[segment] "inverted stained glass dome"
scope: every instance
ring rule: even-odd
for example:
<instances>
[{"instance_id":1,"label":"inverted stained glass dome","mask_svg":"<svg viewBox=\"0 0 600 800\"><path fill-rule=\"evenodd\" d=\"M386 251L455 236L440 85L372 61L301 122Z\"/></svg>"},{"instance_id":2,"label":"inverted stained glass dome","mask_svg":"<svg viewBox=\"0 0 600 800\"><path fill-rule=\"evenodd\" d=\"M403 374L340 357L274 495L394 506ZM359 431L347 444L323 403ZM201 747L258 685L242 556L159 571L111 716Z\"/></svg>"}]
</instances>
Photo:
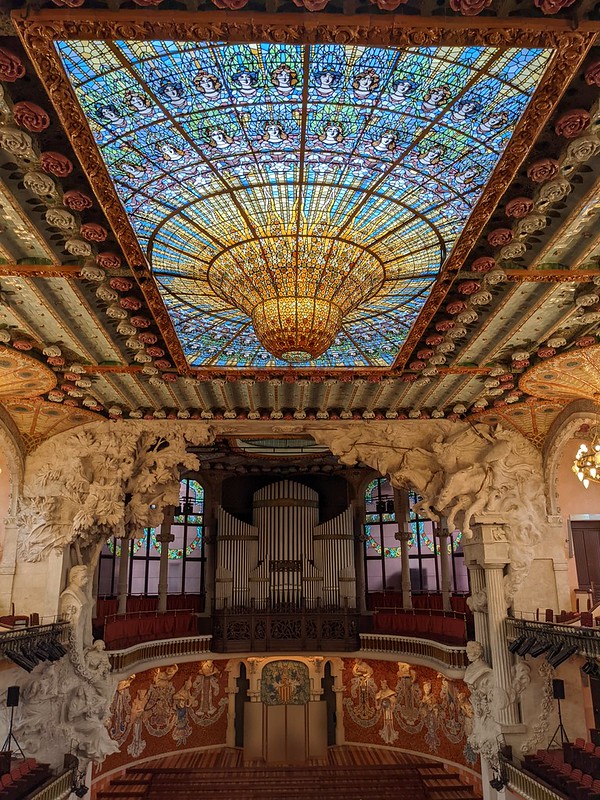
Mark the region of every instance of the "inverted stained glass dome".
<instances>
[{"instance_id":1,"label":"inverted stained glass dome","mask_svg":"<svg viewBox=\"0 0 600 800\"><path fill-rule=\"evenodd\" d=\"M292 363L320 367L391 367L442 266L493 171L547 66L550 51L483 47L403 49L329 45L241 44L157 41L58 41L58 51L123 205L147 259L190 365L195 366L267 367Z\"/></svg>"}]
</instances>

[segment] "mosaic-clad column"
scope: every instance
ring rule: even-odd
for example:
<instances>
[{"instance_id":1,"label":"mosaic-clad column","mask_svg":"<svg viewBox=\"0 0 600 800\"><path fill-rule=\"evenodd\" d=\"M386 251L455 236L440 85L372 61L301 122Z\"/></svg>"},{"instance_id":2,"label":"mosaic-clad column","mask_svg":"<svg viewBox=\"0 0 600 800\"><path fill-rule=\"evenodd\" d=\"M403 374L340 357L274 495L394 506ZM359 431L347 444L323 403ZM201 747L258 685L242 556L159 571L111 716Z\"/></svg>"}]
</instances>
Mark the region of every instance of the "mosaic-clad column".
<instances>
[{"instance_id":1,"label":"mosaic-clad column","mask_svg":"<svg viewBox=\"0 0 600 800\"><path fill-rule=\"evenodd\" d=\"M118 587L118 603L117 614L125 614L127 610L128 580L129 576L129 559L131 542L129 538L125 537L120 537L118 541L120 541L121 554L119 560Z\"/></svg>"},{"instance_id":2,"label":"mosaic-clad column","mask_svg":"<svg viewBox=\"0 0 600 800\"><path fill-rule=\"evenodd\" d=\"M355 505L354 524L354 543L355 541L354 554L356 585L357 609L361 614L366 612L366 590L365 567L365 539L363 527L363 523L365 516L364 500L358 497Z\"/></svg>"},{"instance_id":3,"label":"mosaic-clad column","mask_svg":"<svg viewBox=\"0 0 600 800\"><path fill-rule=\"evenodd\" d=\"M398 530L395 538L400 541L401 561L402 608L411 609L412 605L409 553L409 544L412 537L412 530L409 520L410 509L408 492L405 490L394 489L394 504Z\"/></svg>"},{"instance_id":4,"label":"mosaic-clad column","mask_svg":"<svg viewBox=\"0 0 600 800\"><path fill-rule=\"evenodd\" d=\"M167 507L165 511L160 533L157 539L161 546L159 569L158 594L158 613L165 613L167 610L168 588L168 573L169 551L169 544L176 538L171 533L171 529L174 519L174 511L173 507Z\"/></svg>"}]
</instances>

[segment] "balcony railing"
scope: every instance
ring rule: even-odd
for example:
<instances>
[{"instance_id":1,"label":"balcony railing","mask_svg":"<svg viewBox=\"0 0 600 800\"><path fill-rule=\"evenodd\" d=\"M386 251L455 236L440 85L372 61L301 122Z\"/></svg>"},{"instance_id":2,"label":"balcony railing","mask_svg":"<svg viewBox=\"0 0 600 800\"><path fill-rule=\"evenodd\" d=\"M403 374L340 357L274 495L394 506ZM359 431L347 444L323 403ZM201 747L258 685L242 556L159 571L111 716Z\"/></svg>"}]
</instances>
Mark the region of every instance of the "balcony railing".
<instances>
[{"instance_id":1,"label":"balcony railing","mask_svg":"<svg viewBox=\"0 0 600 800\"><path fill-rule=\"evenodd\" d=\"M28 795L29 800L65 800L71 796L77 770L75 768L64 771L60 774L40 788Z\"/></svg>"},{"instance_id":2,"label":"balcony railing","mask_svg":"<svg viewBox=\"0 0 600 800\"><path fill-rule=\"evenodd\" d=\"M510 762L502 760L501 771L503 779L508 787L526 800L565 800L564 796L554 791L549 787L528 773L523 772L520 768Z\"/></svg>"},{"instance_id":3,"label":"balcony railing","mask_svg":"<svg viewBox=\"0 0 600 800\"><path fill-rule=\"evenodd\" d=\"M523 635L529 635L554 645L562 644L567 647L575 646L579 654L591 659L600 658L600 629L577 627L570 625L533 621L516 618L506 618L506 632L508 640L513 640Z\"/></svg>"},{"instance_id":4,"label":"balcony railing","mask_svg":"<svg viewBox=\"0 0 600 800\"><path fill-rule=\"evenodd\" d=\"M368 651L376 653L383 653L397 655L407 658L411 657L434 662L447 667L458 670L464 670L468 663L465 647L447 645L432 640L385 634L360 634L360 652Z\"/></svg>"},{"instance_id":5,"label":"balcony railing","mask_svg":"<svg viewBox=\"0 0 600 800\"><path fill-rule=\"evenodd\" d=\"M359 627L360 615L353 608L331 609L318 607L309 609L283 610L267 608L221 609L213 612L213 651L218 652L268 652L273 650L281 652L300 652L308 650L325 651L355 651L359 649Z\"/></svg>"},{"instance_id":6,"label":"balcony railing","mask_svg":"<svg viewBox=\"0 0 600 800\"><path fill-rule=\"evenodd\" d=\"M131 647L124 650L108 652L113 672L130 671L137 669L139 665L149 662L180 658L188 656L203 656L211 653L211 636L197 636L143 643Z\"/></svg>"}]
</instances>

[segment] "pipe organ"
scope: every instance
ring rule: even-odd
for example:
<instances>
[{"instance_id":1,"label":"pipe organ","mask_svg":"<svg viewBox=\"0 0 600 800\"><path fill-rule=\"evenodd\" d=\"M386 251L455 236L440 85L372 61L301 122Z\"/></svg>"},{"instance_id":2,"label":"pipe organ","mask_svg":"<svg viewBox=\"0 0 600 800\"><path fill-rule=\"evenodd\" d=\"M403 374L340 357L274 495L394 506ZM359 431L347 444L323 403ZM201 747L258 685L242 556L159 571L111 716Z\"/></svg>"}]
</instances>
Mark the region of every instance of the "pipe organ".
<instances>
[{"instance_id":1,"label":"pipe organ","mask_svg":"<svg viewBox=\"0 0 600 800\"><path fill-rule=\"evenodd\" d=\"M327 522L319 524L318 494L314 490L293 481L284 480L259 489L253 496L253 525L239 520L219 506L217 513L217 545L216 598L217 608L254 606L261 608L268 604L272 608L313 608L318 605L338 607L346 604L353 609L356 605L356 591L354 557L353 506Z\"/></svg>"}]
</instances>

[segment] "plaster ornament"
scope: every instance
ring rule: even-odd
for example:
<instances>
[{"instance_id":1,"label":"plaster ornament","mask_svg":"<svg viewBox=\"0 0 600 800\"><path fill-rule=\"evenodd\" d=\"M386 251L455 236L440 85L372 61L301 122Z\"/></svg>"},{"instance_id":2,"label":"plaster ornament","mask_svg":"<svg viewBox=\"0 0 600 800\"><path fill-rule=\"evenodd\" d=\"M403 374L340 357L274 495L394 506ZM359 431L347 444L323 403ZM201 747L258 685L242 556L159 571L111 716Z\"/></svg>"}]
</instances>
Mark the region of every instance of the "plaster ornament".
<instances>
[{"instance_id":1,"label":"plaster ornament","mask_svg":"<svg viewBox=\"0 0 600 800\"><path fill-rule=\"evenodd\" d=\"M366 420L371 420L375 419L375 412L372 410L364 410L362 414L362 418ZM418 380L414 385L418 385ZM427 382L428 382L426 378L425 380Z\"/></svg>"},{"instance_id":2,"label":"plaster ornament","mask_svg":"<svg viewBox=\"0 0 600 800\"><path fill-rule=\"evenodd\" d=\"M491 292L486 290L482 290L474 294L470 298L470 303L476 306L481 306L489 304L493 300Z\"/></svg>"},{"instance_id":3,"label":"plaster ornament","mask_svg":"<svg viewBox=\"0 0 600 800\"><path fill-rule=\"evenodd\" d=\"M567 339L563 337L557 336L558 337L553 337L549 339L546 343L548 347L556 349L563 347L567 344Z\"/></svg>"},{"instance_id":4,"label":"plaster ornament","mask_svg":"<svg viewBox=\"0 0 600 800\"><path fill-rule=\"evenodd\" d=\"M431 358L429 362L431 365L438 366L445 364L447 360L446 356L442 353L438 353Z\"/></svg>"},{"instance_id":5,"label":"plaster ornament","mask_svg":"<svg viewBox=\"0 0 600 800\"><path fill-rule=\"evenodd\" d=\"M574 138L586 129L590 125L591 119L589 112L585 109L571 109L563 114L557 121L555 125L555 131L557 135L570 139Z\"/></svg>"},{"instance_id":6,"label":"plaster ornament","mask_svg":"<svg viewBox=\"0 0 600 800\"><path fill-rule=\"evenodd\" d=\"M581 294L575 298L575 305L579 307L587 307L596 305L600 300L600 295L596 292L591 291Z\"/></svg>"},{"instance_id":7,"label":"plaster ornament","mask_svg":"<svg viewBox=\"0 0 600 800\"><path fill-rule=\"evenodd\" d=\"M47 113L38 105L29 101L18 101L13 108L13 116L18 125L27 129L28 131L38 133L46 129L50 123L50 119Z\"/></svg>"},{"instance_id":8,"label":"plaster ornament","mask_svg":"<svg viewBox=\"0 0 600 800\"><path fill-rule=\"evenodd\" d=\"M69 368L71 373L78 375L84 374L86 370L84 365L77 362L73 362Z\"/></svg>"},{"instance_id":9,"label":"plaster ornament","mask_svg":"<svg viewBox=\"0 0 600 800\"><path fill-rule=\"evenodd\" d=\"M68 190L63 197L63 201L68 208L80 212L92 207L93 202L89 196L78 190Z\"/></svg>"},{"instance_id":10,"label":"plaster ornament","mask_svg":"<svg viewBox=\"0 0 600 800\"><path fill-rule=\"evenodd\" d=\"M416 424L399 422L379 427L357 423L350 429L327 430L317 427L306 430L316 441L328 446L346 467L361 462L389 476L393 487L413 489L422 499L415 508L417 513L438 522L441 515L448 519L448 528L460 530L467 539L473 535L472 523L479 515L489 513L505 520L508 533L508 566L504 579L504 588L507 606L511 605L515 593L527 575L538 543L547 527L542 474L541 455L531 442L515 431L483 424L430 420Z\"/></svg>"},{"instance_id":11,"label":"plaster ornament","mask_svg":"<svg viewBox=\"0 0 600 800\"><path fill-rule=\"evenodd\" d=\"M40 161L40 165L43 171L51 174L57 177L63 178L68 176L73 171L73 164L67 157L57 152L51 151L41 152Z\"/></svg>"},{"instance_id":12,"label":"plaster ornament","mask_svg":"<svg viewBox=\"0 0 600 800\"><path fill-rule=\"evenodd\" d=\"M600 87L600 60L596 60L591 64L587 68L585 74L585 79L587 84L591 86L596 86Z\"/></svg>"},{"instance_id":13,"label":"plaster ornament","mask_svg":"<svg viewBox=\"0 0 600 800\"><path fill-rule=\"evenodd\" d=\"M153 417L157 419L165 419L167 415L164 409L156 409L153 413Z\"/></svg>"},{"instance_id":14,"label":"plaster ornament","mask_svg":"<svg viewBox=\"0 0 600 800\"><path fill-rule=\"evenodd\" d=\"M480 282L473 280L469 280L467 281L463 281L457 285L457 289L459 293L467 296L472 294L477 291L480 287Z\"/></svg>"},{"instance_id":15,"label":"plaster ornament","mask_svg":"<svg viewBox=\"0 0 600 800\"><path fill-rule=\"evenodd\" d=\"M481 257L475 260L471 265L471 270L477 272L487 272L494 268L496 262L494 258L487 256L489 257Z\"/></svg>"},{"instance_id":16,"label":"plaster ornament","mask_svg":"<svg viewBox=\"0 0 600 800\"><path fill-rule=\"evenodd\" d=\"M432 377L438 375L439 371L436 366L431 365L433 366L428 366L422 371L422 375L425 377Z\"/></svg>"},{"instance_id":17,"label":"plaster ornament","mask_svg":"<svg viewBox=\"0 0 600 800\"><path fill-rule=\"evenodd\" d=\"M389 420L392 420L397 418L398 416L398 412L394 410L390 410L388 409L385 413L385 418Z\"/></svg>"},{"instance_id":18,"label":"plaster ornament","mask_svg":"<svg viewBox=\"0 0 600 800\"><path fill-rule=\"evenodd\" d=\"M456 345L451 341L445 341L436 347L436 351L439 353L451 353L456 349Z\"/></svg>"},{"instance_id":19,"label":"plaster ornament","mask_svg":"<svg viewBox=\"0 0 600 800\"><path fill-rule=\"evenodd\" d=\"M484 383L485 388L494 388L499 386L500 385L500 381L498 379L490 377L490 378L486 379Z\"/></svg>"},{"instance_id":20,"label":"plaster ornament","mask_svg":"<svg viewBox=\"0 0 600 800\"><path fill-rule=\"evenodd\" d=\"M74 387L71 387L67 393L70 397L76 398L80 398L83 397L83 392L78 389Z\"/></svg>"},{"instance_id":21,"label":"plaster ornament","mask_svg":"<svg viewBox=\"0 0 600 800\"><path fill-rule=\"evenodd\" d=\"M329 419L329 413L325 410L319 410L318 412L317 410L316 418L320 420L325 420ZM281 417L277 417L281 419L283 415L282 414ZM277 412L280 413L282 412Z\"/></svg>"},{"instance_id":22,"label":"plaster ornament","mask_svg":"<svg viewBox=\"0 0 600 800\"><path fill-rule=\"evenodd\" d=\"M190 411L187 409L180 409L177 413L178 420L179 419L189 419L191 415Z\"/></svg>"},{"instance_id":23,"label":"plaster ornament","mask_svg":"<svg viewBox=\"0 0 600 800\"><path fill-rule=\"evenodd\" d=\"M571 191L572 187L569 181L561 177L546 183L541 186L537 193L537 206L541 211L549 205L561 202Z\"/></svg>"},{"instance_id":24,"label":"plaster ornament","mask_svg":"<svg viewBox=\"0 0 600 800\"><path fill-rule=\"evenodd\" d=\"M487 407L488 406L488 402L486 398L482 397L483 398L478 398L473 405L474 408L480 410L478 409L483 409Z\"/></svg>"},{"instance_id":25,"label":"plaster ornament","mask_svg":"<svg viewBox=\"0 0 600 800\"><path fill-rule=\"evenodd\" d=\"M408 417L411 419L418 419L421 417L421 413L420 409L410 409L408 413Z\"/></svg>"},{"instance_id":26,"label":"plaster ornament","mask_svg":"<svg viewBox=\"0 0 600 800\"><path fill-rule=\"evenodd\" d=\"M110 304L105 312L108 317L112 319L126 319L128 316L128 312L119 305L115 304Z\"/></svg>"},{"instance_id":27,"label":"plaster ornament","mask_svg":"<svg viewBox=\"0 0 600 800\"><path fill-rule=\"evenodd\" d=\"M82 237L88 241L93 242L102 242L106 240L108 233L104 227L96 223L86 223L81 225L80 232Z\"/></svg>"},{"instance_id":28,"label":"plaster ornament","mask_svg":"<svg viewBox=\"0 0 600 800\"><path fill-rule=\"evenodd\" d=\"M15 157L24 161L33 161L36 157L36 153L31 136L17 128L13 128L6 126L0 129L0 147L15 156Z\"/></svg>"},{"instance_id":29,"label":"plaster ornament","mask_svg":"<svg viewBox=\"0 0 600 800\"><path fill-rule=\"evenodd\" d=\"M101 285L96 290L96 297L108 303L112 303L116 302L119 298L119 293L112 289L107 285Z\"/></svg>"},{"instance_id":30,"label":"plaster ornament","mask_svg":"<svg viewBox=\"0 0 600 800\"><path fill-rule=\"evenodd\" d=\"M62 352L58 346L54 345L49 345L43 348L43 355L50 357L54 357L61 356Z\"/></svg>"},{"instance_id":31,"label":"plaster ornament","mask_svg":"<svg viewBox=\"0 0 600 800\"><path fill-rule=\"evenodd\" d=\"M517 259L523 256L526 252L526 245L520 241L514 241L500 249L499 254L500 259L505 260Z\"/></svg>"},{"instance_id":32,"label":"plaster ornament","mask_svg":"<svg viewBox=\"0 0 600 800\"><path fill-rule=\"evenodd\" d=\"M58 190L55 181L48 175L42 172L26 172L23 178L23 182L26 189L39 197L49 200L53 198L58 194Z\"/></svg>"},{"instance_id":33,"label":"plaster ornament","mask_svg":"<svg viewBox=\"0 0 600 800\"><path fill-rule=\"evenodd\" d=\"M54 402L62 402L65 396L63 392L55 390L51 390L47 396L49 401Z\"/></svg>"},{"instance_id":34,"label":"plaster ornament","mask_svg":"<svg viewBox=\"0 0 600 800\"><path fill-rule=\"evenodd\" d=\"M109 270L116 270L120 268L122 263L121 257L113 252L103 252L97 254L97 263L103 268Z\"/></svg>"},{"instance_id":35,"label":"plaster ornament","mask_svg":"<svg viewBox=\"0 0 600 800\"><path fill-rule=\"evenodd\" d=\"M502 711L517 701L531 682L530 666L522 661L513 667L510 686L507 691L497 683L493 670L483 658L483 647L479 642L469 641L466 650L469 662L463 679L471 691L470 699L473 709L473 725L468 741L474 751L488 760L493 767L499 767L499 742L502 730L500 721Z\"/></svg>"},{"instance_id":36,"label":"plaster ornament","mask_svg":"<svg viewBox=\"0 0 600 800\"><path fill-rule=\"evenodd\" d=\"M497 268L486 274L485 278L485 282L490 285L493 286L503 283L507 280L507 274L503 268Z\"/></svg>"},{"instance_id":37,"label":"plaster ornament","mask_svg":"<svg viewBox=\"0 0 600 800\"><path fill-rule=\"evenodd\" d=\"M467 335L467 330L465 326L460 324L446 333L446 338L453 340L462 338Z\"/></svg>"},{"instance_id":38,"label":"plaster ornament","mask_svg":"<svg viewBox=\"0 0 600 800\"><path fill-rule=\"evenodd\" d=\"M123 321L118 323L117 330L118 333L124 336L134 336L137 332L137 328L128 322Z\"/></svg>"},{"instance_id":39,"label":"plaster ornament","mask_svg":"<svg viewBox=\"0 0 600 800\"><path fill-rule=\"evenodd\" d=\"M590 311L585 313L584 313L579 316L574 318L574 323L581 325L589 325L600 321L600 311Z\"/></svg>"},{"instance_id":40,"label":"plaster ornament","mask_svg":"<svg viewBox=\"0 0 600 800\"><path fill-rule=\"evenodd\" d=\"M420 377L414 382L414 386L418 388L422 388L426 386L431 382L431 378L427 377ZM363 412L363 417L366 418L365 415L366 411L364 414ZM374 413L373 416L368 418L373 418L375 417Z\"/></svg>"},{"instance_id":41,"label":"plaster ornament","mask_svg":"<svg viewBox=\"0 0 600 800\"><path fill-rule=\"evenodd\" d=\"M528 235L543 229L547 226L547 219L545 215L537 213L539 214L532 214L520 220L515 226L516 232L518 236Z\"/></svg>"},{"instance_id":42,"label":"plaster ornament","mask_svg":"<svg viewBox=\"0 0 600 800\"><path fill-rule=\"evenodd\" d=\"M513 361L520 361L528 359L530 357L530 353L522 349L518 349L512 353L511 357Z\"/></svg>"},{"instance_id":43,"label":"plaster ornament","mask_svg":"<svg viewBox=\"0 0 600 800\"><path fill-rule=\"evenodd\" d=\"M158 374L159 370L152 364L148 363L143 366L141 370L142 374L149 376L153 376Z\"/></svg>"},{"instance_id":44,"label":"plaster ornament","mask_svg":"<svg viewBox=\"0 0 600 800\"><path fill-rule=\"evenodd\" d=\"M80 269L80 274L83 279L95 282L101 282L105 279L106 273L101 268L97 267L92 264L86 264Z\"/></svg>"},{"instance_id":45,"label":"plaster ornament","mask_svg":"<svg viewBox=\"0 0 600 800\"><path fill-rule=\"evenodd\" d=\"M488 243L493 247L501 247L507 244L513 240L513 230L506 228L500 228L492 230L488 233L487 238Z\"/></svg>"},{"instance_id":46,"label":"plaster ornament","mask_svg":"<svg viewBox=\"0 0 600 800\"><path fill-rule=\"evenodd\" d=\"M474 322L478 319L478 314L474 309L470 308L457 316L457 321L465 326Z\"/></svg>"},{"instance_id":47,"label":"plaster ornament","mask_svg":"<svg viewBox=\"0 0 600 800\"><path fill-rule=\"evenodd\" d=\"M511 404L518 401L520 397L520 395L515 393L509 393L506 397L505 399L507 403L511 403Z\"/></svg>"},{"instance_id":48,"label":"plaster ornament","mask_svg":"<svg viewBox=\"0 0 600 800\"><path fill-rule=\"evenodd\" d=\"M88 257L92 255L92 248L90 244L78 238L70 238L65 243L65 250L72 255L80 257Z\"/></svg>"},{"instance_id":49,"label":"plaster ornament","mask_svg":"<svg viewBox=\"0 0 600 800\"><path fill-rule=\"evenodd\" d=\"M532 199L525 197L517 197L507 203L505 210L506 216L519 219L530 214L534 207L534 203Z\"/></svg>"},{"instance_id":50,"label":"plaster ornament","mask_svg":"<svg viewBox=\"0 0 600 800\"><path fill-rule=\"evenodd\" d=\"M133 336L126 340L125 344L128 348L133 350L140 351L144 349L144 344ZM149 355L148 359L149 361L151 357Z\"/></svg>"},{"instance_id":51,"label":"plaster ornament","mask_svg":"<svg viewBox=\"0 0 600 800\"><path fill-rule=\"evenodd\" d=\"M558 174L559 168L559 163L555 159L547 158L542 158L530 165L527 171L528 176L534 183L540 183L552 179Z\"/></svg>"},{"instance_id":52,"label":"plaster ornament","mask_svg":"<svg viewBox=\"0 0 600 800\"><path fill-rule=\"evenodd\" d=\"M497 397L501 396L504 392L505 391L504 387L499 387L493 388L494 387L487 389L487 394L492 397Z\"/></svg>"},{"instance_id":53,"label":"plaster ornament","mask_svg":"<svg viewBox=\"0 0 600 800\"><path fill-rule=\"evenodd\" d=\"M210 410L203 410L200 415L201 419L206 420L210 420L214 418L214 413ZM258 415L254 418L256 419L260 419L260 413L258 412L254 412ZM250 414L248 416L250 419Z\"/></svg>"},{"instance_id":54,"label":"plaster ornament","mask_svg":"<svg viewBox=\"0 0 600 800\"><path fill-rule=\"evenodd\" d=\"M434 419L439 419L444 417L445 413L443 409L434 409L431 413L431 417Z\"/></svg>"},{"instance_id":55,"label":"plaster ornament","mask_svg":"<svg viewBox=\"0 0 600 800\"><path fill-rule=\"evenodd\" d=\"M86 407L93 407L95 406L97 401L96 400L93 396L89 395L84 397L82 404Z\"/></svg>"},{"instance_id":56,"label":"plaster ornament","mask_svg":"<svg viewBox=\"0 0 600 800\"><path fill-rule=\"evenodd\" d=\"M600 140L595 132L587 133L572 141L567 147L565 153L566 160L577 163L583 163L593 158L600 153Z\"/></svg>"},{"instance_id":57,"label":"plaster ornament","mask_svg":"<svg viewBox=\"0 0 600 800\"><path fill-rule=\"evenodd\" d=\"M25 76L25 68L21 60L16 54L4 47L0 47L0 80L12 83Z\"/></svg>"},{"instance_id":58,"label":"plaster ornament","mask_svg":"<svg viewBox=\"0 0 600 800\"><path fill-rule=\"evenodd\" d=\"M160 387L165 386L165 382L160 378L156 375L153 376L149 378L149 383L151 386L159 388ZM140 354L136 354L136 356L138 355Z\"/></svg>"},{"instance_id":59,"label":"plaster ornament","mask_svg":"<svg viewBox=\"0 0 600 800\"><path fill-rule=\"evenodd\" d=\"M143 411L139 409L134 409L129 411L129 417L132 419L142 419L144 415Z\"/></svg>"},{"instance_id":60,"label":"plaster ornament","mask_svg":"<svg viewBox=\"0 0 600 800\"><path fill-rule=\"evenodd\" d=\"M45 218L48 224L61 230L66 231L73 231L76 227L76 221L74 215L65 209L57 208L48 208L45 214Z\"/></svg>"}]
</instances>

